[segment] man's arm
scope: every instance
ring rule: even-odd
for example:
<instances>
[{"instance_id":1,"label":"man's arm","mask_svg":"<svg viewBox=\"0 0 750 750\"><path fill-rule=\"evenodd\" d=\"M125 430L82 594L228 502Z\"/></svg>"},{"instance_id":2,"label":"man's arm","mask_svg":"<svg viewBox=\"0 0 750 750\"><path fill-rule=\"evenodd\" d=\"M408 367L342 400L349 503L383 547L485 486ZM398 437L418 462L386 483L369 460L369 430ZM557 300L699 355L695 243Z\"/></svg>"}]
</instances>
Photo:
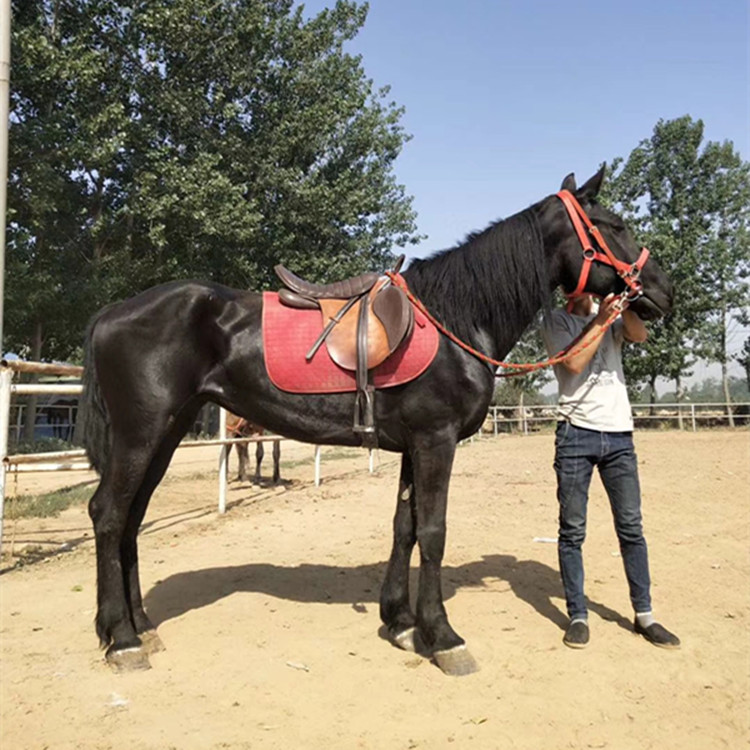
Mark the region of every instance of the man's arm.
<instances>
[{"instance_id":1,"label":"man's arm","mask_svg":"<svg viewBox=\"0 0 750 750\"><path fill-rule=\"evenodd\" d=\"M632 343L642 343L647 339L648 333L646 326L636 313L628 309L623 309L622 315L623 325L623 334L625 339Z\"/></svg>"}]
</instances>

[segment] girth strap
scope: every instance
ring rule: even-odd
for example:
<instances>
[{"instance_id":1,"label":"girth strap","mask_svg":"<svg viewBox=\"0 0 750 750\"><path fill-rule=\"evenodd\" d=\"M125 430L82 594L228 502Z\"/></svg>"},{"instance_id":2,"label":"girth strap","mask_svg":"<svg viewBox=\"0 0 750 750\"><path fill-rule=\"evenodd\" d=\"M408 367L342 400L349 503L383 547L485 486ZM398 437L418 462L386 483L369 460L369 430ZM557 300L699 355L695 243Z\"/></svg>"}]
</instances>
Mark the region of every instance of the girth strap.
<instances>
[{"instance_id":1,"label":"girth strap","mask_svg":"<svg viewBox=\"0 0 750 750\"><path fill-rule=\"evenodd\" d=\"M367 330L369 306L365 301L360 305L357 331L357 357L356 376L357 390L353 429L355 433L362 435L362 446L368 448L375 448L377 443L374 421L374 396L375 390L369 381Z\"/></svg>"}]
</instances>

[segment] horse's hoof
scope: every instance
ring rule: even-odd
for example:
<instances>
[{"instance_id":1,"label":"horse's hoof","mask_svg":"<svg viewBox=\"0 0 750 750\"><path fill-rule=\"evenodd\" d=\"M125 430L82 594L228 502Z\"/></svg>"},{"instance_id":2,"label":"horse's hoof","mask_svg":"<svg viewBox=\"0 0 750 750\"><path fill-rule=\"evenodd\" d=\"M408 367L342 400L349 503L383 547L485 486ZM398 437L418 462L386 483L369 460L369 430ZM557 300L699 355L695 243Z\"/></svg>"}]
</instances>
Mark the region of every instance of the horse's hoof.
<instances>
[{"instance_id":1,"label":"horse's hoof","mask_svg":"<svg viewBox=\"0 0 750 750\"><path fill-rule=\"evenodd\" d=\"M139 646L120 650L116 650L111 647L106 652L106 661L115 672L129 672L147 670L151 668L147 652L143 646Z\"/></svg>"},{"instance_id":2,"label":"horse's hoof","mask_svg":"<svg viewBox=\"0 0 750 750\"><path fill-rule=\"evenodd\" d=\"M396 634L391 634L391 641L398 647L409 652L415 652L416 650L415 638L416 628L415 627L411 627Z\"/></svg>"},{"instance_id":3,"label":"horse's hoof","mask_svg":"<svg viewBox=\"0 0 750 750\"><path fill-rule=\"evenodd\" d=\"M467 648L465 644L450 649L434 652L433 657L436 663L445 674L453 676L462 676L474 673L479 670L478 664Z\"/></svg>"},{"instance_id":4,"label":"horse's hoof","mask_svg":"<svg viewBox=\"0 0 750 750\"><path fill-rule=\"evenodd\" d=\"M151 629L138 634L142 642L142 647L146 652L148 654L158 653L166 650L166 649L156 630L157 629Z\"/></svg>"}]
</instances>

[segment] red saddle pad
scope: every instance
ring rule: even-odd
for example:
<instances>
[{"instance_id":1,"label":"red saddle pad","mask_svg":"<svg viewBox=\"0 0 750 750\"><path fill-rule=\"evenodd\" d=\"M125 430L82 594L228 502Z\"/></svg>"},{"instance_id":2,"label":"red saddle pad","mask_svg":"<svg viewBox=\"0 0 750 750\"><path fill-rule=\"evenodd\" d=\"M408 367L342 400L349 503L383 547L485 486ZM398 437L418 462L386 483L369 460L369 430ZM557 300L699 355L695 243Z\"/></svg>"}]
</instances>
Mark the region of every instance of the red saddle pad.
<instances>
[{"instance_id":1,"label":"red saddle pad","mask_svg":"<svg viewBox=\"0 0 750 750\"><path fill-rule=\"evenodd\" d=\"M355 374L338 366L329 355L324 342L310 362L304 358L322 331L322 318L320 310L301 310L282 305L276 292L263 292L263 341L266 368L271 381L280 390L297 393L324 393L356 391ZM438 350L439 334L435 326L415 307L415 323L411 335L380 365L371 372L371 380L376 388L387 388L405 383L419 376L431 363Z\"/></svg>"}]
</instances>

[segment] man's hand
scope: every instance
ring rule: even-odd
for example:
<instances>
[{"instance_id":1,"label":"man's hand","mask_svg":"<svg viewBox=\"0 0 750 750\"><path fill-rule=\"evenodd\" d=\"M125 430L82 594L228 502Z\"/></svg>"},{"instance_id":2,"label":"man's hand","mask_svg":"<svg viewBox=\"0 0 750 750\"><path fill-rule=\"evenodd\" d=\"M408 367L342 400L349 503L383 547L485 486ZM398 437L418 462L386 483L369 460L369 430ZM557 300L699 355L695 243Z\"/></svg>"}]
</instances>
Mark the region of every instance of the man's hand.
<instances>
[{"instance_id":1,"label":"man's hand","mask_svg":"<svg viewBox=\"0 0 750 750\"><path fill-rule=\"evenodd\" d=\"M627 300L620 296L610 292L600 303L599 310L596 316L595 321L600 325L604 325L614 312L621 313L627 308L628 304Z\"/></svg>"},{"instance_id":2,"label":"man's hand","mask_svg":"<svg viewBox=\"0 0 750 750\"><path fill-rule=\"evenodd\" d=\"M604 326L611 315L616 311L622 314L624 326L623 331L626 340L633 343L641 343L646 340L648 333L646 328L643 322L634 312L627 310L629 304L626 298L611 293L601 300L599 310L593 322L600 326Z\"/></svg>"},{"instance_id":3,"label":"man's hand","mask_svg":"<svg viewBox=\"0 0 750 750\"><path fill-rule=\"evenodd\" d=\"M608 320L615 312L619 315L624 312L628 305L627 300L620 296L612 293L601 300L598 313L585 329L580 344L584 345L577 353L570 357L562 363L567 370L575 374L583 372L602 342L601 333ZM629 311L627 315L633 315Z\"/></svg>"}]
</instances>

